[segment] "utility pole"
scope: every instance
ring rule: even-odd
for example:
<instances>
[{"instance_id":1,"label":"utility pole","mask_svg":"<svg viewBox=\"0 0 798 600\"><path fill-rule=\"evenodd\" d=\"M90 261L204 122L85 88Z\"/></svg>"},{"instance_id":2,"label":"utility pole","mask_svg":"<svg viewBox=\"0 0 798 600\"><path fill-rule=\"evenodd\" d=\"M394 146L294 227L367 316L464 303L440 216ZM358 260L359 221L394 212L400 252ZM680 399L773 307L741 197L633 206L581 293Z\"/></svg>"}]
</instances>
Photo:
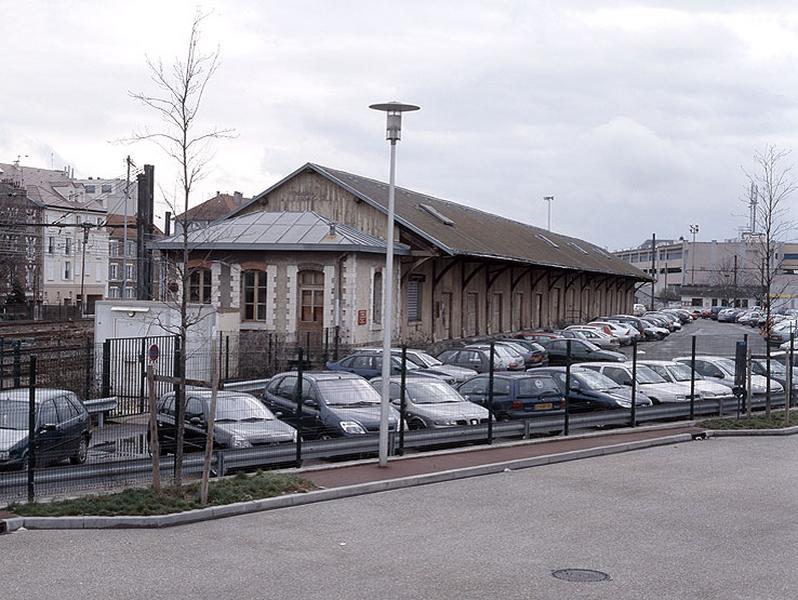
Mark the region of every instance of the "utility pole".
<instances>
[{"instance_id":1,"label":"utility pole","mask_svg":"<svg viewBox=\"0 0 798 600\"><path fill-rule=\"evenodd\" d=\"M551 195L549 196L544 196L543 199L548 203L547 218L547 230L551 232L551 208L552 202L555 196Z\"/></svg>"},{"instance_id":2,"label":"utility pole","mask_svg":"<svg viewBox=\"0 0 798 600\"><path fill-rule=\"evenodd\" d=\"M655 310L654 301L655 293L656 271L656 237L655 233L652 233L651 252L651 275L652 279L651 283L651 287L650 310L653 311Z\"/></svg>"},{"instance_id":3,"label":"utility pole","mask_svg":"<svg viewBox=\"0 0 798 600\"><path fill-rule=\"evenodd\" d=\"M123 238L122 261L122 285L120 295L121 299L125 299L127 284L127 263L128 229L128 207L130 183L130 169L132 162L129 154L126 158L126 183L124 205Z\"/></svg>"},{"instance_id":4,"label":"utility pole","mask_svg":"<svg viewBox=\"0 0 798 600\"><path fill-rule=\"evenodd\" d=\"M81 282L80 286L81 308L81 317L85 317L86 313L86 300L84 288L85 288L85 281L86 247L88 243L89 235L89 231L93 224L85 222L82 224L83 230L82 252L81 267Z\"/></svg>"},{"instance_id":5,"label":"utility pole","mask_svg":"<svg viewBox=\"0 0 798 600\"><path fill-rule=\"evenodd\" d=\"M696 235L699 231L699 225L695 224L691 224L689 227L692 235L692 245L690 250L691 258L691 285L695 285L695 251Z\"/></svg>"}]
</instances>

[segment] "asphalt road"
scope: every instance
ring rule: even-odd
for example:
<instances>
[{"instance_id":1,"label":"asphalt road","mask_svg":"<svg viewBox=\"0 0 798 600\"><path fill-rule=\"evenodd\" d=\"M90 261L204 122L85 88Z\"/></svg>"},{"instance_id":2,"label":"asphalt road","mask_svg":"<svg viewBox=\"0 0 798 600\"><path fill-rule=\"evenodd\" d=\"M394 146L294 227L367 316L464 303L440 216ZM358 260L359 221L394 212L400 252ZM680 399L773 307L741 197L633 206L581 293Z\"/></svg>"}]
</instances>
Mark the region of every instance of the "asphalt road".
<instances>
[{"instance_id":1,"label":"asphalt road","mask_svg":"<svg viewBox=\"0 0 798 600\"><path fill-rule=\"evenodd\" d=\"M792 563L798 532L798 440L794 438L748 438L702 441L446 483L204 523L168 530L62 531L16 533L0 539L3 558L4 599L78 597L86 600L115 598L272 599L532 599L794 599L798 588L798 575ZM589 568L607 572L612 580L596 583L568 583L553 578L551 572L563 568Z\"/></svg>"},{"instance_id":2,"label":"asphalt road","mask_svg":"<svg viewBox=\"0 0 798 600\"><path fill-rule=\"evenodd\" d=\"M639 359L669 360L679 356L689 356L691 352L692 337L696 335L696 351L698 355L716 354L726 356L734 356L736 343L743 340L746 333L753 353L765 353L765 344L757 329L733 323L721 323L708 319L699 319L685 326L679 331L673 332L664 340L653 342L643 342L638 345ZM631 358L631 347L627 346L621 350Z\"/></svg>"}]
</instances>

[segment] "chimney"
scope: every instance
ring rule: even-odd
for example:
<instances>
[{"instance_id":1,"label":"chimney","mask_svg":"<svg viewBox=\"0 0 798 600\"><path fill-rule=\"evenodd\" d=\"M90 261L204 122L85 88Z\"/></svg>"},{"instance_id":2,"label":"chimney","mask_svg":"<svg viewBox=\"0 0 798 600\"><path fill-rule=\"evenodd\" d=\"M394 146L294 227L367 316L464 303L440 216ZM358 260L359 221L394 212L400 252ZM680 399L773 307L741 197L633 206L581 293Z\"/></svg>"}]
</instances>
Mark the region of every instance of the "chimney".
<instances>
[{"instance_id":1,"label":"chimney","mask_svg":"<svg viewBox=\"0 0 798 600\"><path fill-rule=\"evenodd\" d=\"M234 191L233 198L234 196L234 205L239 208L242 204L243 200L242 193L237 191Z\"/></svg>"},{"instance_id":2,"label":"chimney","mask_svg":"<svg viewBox=\"0 0 798 600\"><path fill-rule=\"evenodd\" d=\"M171 235L171 224L172 214L170 211L166 211L164 217L164 233L167 238Z\"/></svg>"}]
</instances>

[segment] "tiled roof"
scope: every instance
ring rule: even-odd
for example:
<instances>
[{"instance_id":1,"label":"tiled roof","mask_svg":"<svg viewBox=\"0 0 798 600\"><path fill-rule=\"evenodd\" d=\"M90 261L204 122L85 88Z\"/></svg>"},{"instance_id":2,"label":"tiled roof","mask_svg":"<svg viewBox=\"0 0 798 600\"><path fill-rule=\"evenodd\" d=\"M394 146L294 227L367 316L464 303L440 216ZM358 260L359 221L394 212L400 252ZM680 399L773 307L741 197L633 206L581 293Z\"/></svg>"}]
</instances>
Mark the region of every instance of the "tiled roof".
<instances>
[{"instance_id":1,"label":"tiled roof","mask_svg":"<svg viewBox=\"0 0 798 600\"><path fill-rule=\"evenodd\" d=\"M385 241L343 224L337 224L315 212L254 212L214 223L205 228L189 231L188 244L192 250L321 250L373 252L385 253ZM183 237L181 233L155 243L155 247L166 250L177 250L183 248ZM395 244L396 254L409 254L409 248L404 244Z\"/></svg>"},{"instance_id":2,"label":"tiled roof","mask_svg":"<svg viewBox=\"0 0 798 600\"><path fill-rule=\"evenodd\" d=\"M397 223L425 239L446 254L500 259L542 266L626 276L641 280L650 279L645 273L594 244L459 204L403 188L396 187L395 210ZM307 164L252 199L252 204L298 174L310 170L335 183L382 212L387 213L388 183L311 163Z\"/></svg>"},{"instance_id":3,"label":"tiled roof","mask_svg":"<svg viewBox=\"0 0 798 600\"><path fill-rule=\"evenodd\" d=\"M93 199L84 195L81 202L71 201L58 192L57 188L72 188L83 191L83 185L70 178L65 171L38 168L12 164L0 163L3 178L11 179L26 189L30 198L49 207L72 210L87 210L99 212L106 212L101 204Z\"/></svg>"},{"instance_id":4,"label":"tiled roof","mask_svg":"<svg viewBox=\"0 0 798 600\"><path fill-rule=\"evenodd\" d=\"M217 195L179 215L174 218L177 223L183 220L194 221L214 221L218 219L226 217L249 200L241 198L242 197L219 192Z\"/></svg>"}]
</instances>

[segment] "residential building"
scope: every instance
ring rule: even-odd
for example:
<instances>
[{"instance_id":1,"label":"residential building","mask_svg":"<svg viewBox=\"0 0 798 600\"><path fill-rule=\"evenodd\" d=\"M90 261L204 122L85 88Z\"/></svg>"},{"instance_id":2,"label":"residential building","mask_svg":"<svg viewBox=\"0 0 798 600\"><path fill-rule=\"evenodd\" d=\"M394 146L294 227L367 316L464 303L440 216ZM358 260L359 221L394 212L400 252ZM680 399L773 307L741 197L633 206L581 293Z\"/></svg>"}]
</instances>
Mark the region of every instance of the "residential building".
<instances>
[{"instance_id":1,"label":"residential building","mask_svg":"<svg viewBox=\"0 0 798 600\"><path fill-rule=\"evenodd\" d=\"M89 177L84 179L75 179L75 182L83 186L87 198L92 199L105 209L108 215L117 215L122 217L126 214L131 217L135 217L137 213L137 206L138 188L135 177L132 177L129 185L125 178L109 178Z\"/></svg>"},{"instance_id":2,"label":"residential building","mask_svg":"<svg viewBox=\"0 0 798 600\"><path fill-rule=\"evenodd\" d=\"M441 341L577 322L602 314L631 311L635 285L648 279L644 273L593 244L403 188L396 189L395 273L384 273L388 185L383 182L313 164L309 162L234 211L228 218L190 232L190 302L211 304L221 312L235 312L239 315L241 335L269 331L312 345L333 337L349 345L374 344L382 338L384 285L387 275L395 279L395 306L398 313L393 338L411 344L431 345ZM175 260L180 260L181 236L173 236L156 245ZM172 278L169 288L178 293L180 281Z\"/></svg>"},{"instance_id":3,"label":"residential building","mask_svg":"<svg viewBox=\"0 0 798 600\"><path fill-rule=\"evenodd\" d=\"M94 198L87 194L83 185L71 177L70 172L0 163L4 177L26 191L27 197L43 207L43 275L40 300L45 304L79 304L85 296L85 312L91 312L94 302L105 297L107 282L108 235L104 227L107 213L106 208Z\"/></svg>"},{"instance_id":4,"label":"residential building","mask_svg":"<svg viewBox=\"0 0 798 600\"><path fill-rule=\"evenodd\" d=\"M184 223L188 223L189 231L203 228L216 221L226 217L241 207L248 199L244 198L240 192L235 192L231 195L226 193L221 193L217 191L215 196L189 209L187 212L174 216L174 234L182 233Z\"/></svg>"},{"instance_id":5,"label":"residential building","mask_svg":"<svg viewBox=\"0 0 798 600\"><path fill-rule=\"evenodd\" d=\"M107 215L107 226L109 243L108 252L108 288L107 299L137 299L137 286L139 271L139 262L144 258L137 255L137 236L138 232L137 219L130 215L127 220L127 231L125 235L125 219L119 215ZM157 250L152 253L152 264L153 298L159 298L161 286L160 254ZM163 233L154 227L153 236L147 239L148 243L163 238Z\"/></svg>"},{"instance_id":6,"label":"residential building","mask_svg":"<svg viewBox=\"0 0 798 600\"><path fill-rule=\"evenodd\" d=\"M43 259L43 241L41 225L45 207L40 203L28 197L26 191L0 172L0 302L11 304L27 304L39 301L42 287Z\"/></svg>"}]
</instances>

